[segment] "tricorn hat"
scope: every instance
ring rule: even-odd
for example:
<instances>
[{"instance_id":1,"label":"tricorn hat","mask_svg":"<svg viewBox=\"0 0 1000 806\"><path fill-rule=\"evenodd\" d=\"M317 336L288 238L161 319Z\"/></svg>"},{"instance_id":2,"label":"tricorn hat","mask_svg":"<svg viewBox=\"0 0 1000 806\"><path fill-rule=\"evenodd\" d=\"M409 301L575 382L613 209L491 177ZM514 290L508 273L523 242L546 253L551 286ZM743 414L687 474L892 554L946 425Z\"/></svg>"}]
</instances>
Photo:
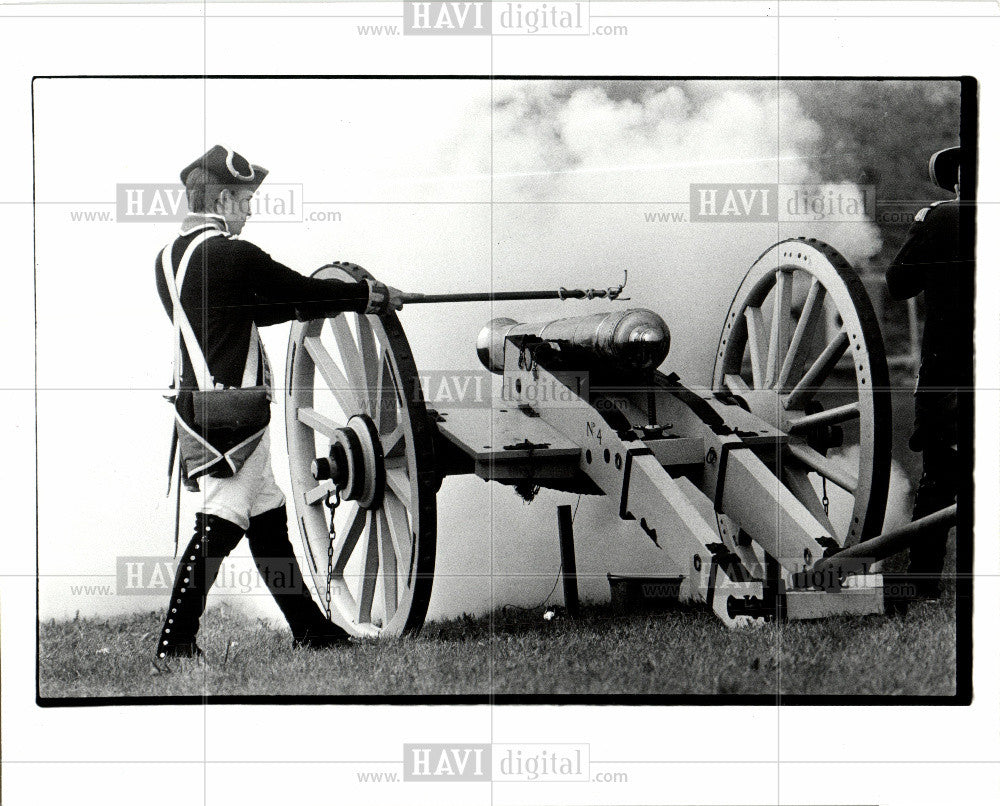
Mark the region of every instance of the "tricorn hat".
<instances>
[{"instance_id":1,"label":"tricorn hat","mask_svg":"<svg viewBox=\"0 0 1000 806\"><path fill-rule=\"evenodd\" d=\"M929 174L932 182L943 189L954 192L955 185L959 183L959 169L961 158L961 148L957 146L936 151L929 159Z\"/></svg>"},{"instance_id":2,"label":"tricorn hat","mask_svg":"<svg viewBox=\"0 0 1000 806\"><path fill-rule=\"evenodd\" d=\"M187 166L180 173L181 182L185 184L190 173L196 168L201 168L213 175L223 184L247 187L256 190L269 172L261 166L252 164L237 152L221 145L215 145L210 150Z\"/></svg>"}]
</instances>

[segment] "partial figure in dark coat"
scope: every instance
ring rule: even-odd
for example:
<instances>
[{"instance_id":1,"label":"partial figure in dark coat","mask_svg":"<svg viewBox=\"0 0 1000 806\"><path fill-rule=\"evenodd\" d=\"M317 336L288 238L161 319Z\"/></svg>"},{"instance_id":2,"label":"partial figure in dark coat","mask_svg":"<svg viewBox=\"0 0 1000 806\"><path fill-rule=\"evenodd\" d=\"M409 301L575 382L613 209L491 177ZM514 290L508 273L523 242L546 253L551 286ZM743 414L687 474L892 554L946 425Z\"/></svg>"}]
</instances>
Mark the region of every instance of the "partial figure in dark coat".
<instances>
[{"instance_id":1,"label":"partial figure in dark coat","mask_svg":"<svg viewBox=\"0 0 1000 806\"><path fill-rule=\"evenodd\" d=\"M919 372L915 395L915 428L909 443L912 450L922 452L922 471L912 515L915 520L955 503L958 483L958 417L960 393L971 393L972 323L970 319L974 269L972 245L966 229L971 225L972 207L960 202L960 149L956 147L934 153L929 162L930 175L935 184L956 194L954 199L938 202L918 212L907 239L885 274L891 297L901 301L923 293L925 319ZM949 526L927 532L910 548L907 584L918 598L933 599L939 597Z\"/></svg>"}]
</instances>

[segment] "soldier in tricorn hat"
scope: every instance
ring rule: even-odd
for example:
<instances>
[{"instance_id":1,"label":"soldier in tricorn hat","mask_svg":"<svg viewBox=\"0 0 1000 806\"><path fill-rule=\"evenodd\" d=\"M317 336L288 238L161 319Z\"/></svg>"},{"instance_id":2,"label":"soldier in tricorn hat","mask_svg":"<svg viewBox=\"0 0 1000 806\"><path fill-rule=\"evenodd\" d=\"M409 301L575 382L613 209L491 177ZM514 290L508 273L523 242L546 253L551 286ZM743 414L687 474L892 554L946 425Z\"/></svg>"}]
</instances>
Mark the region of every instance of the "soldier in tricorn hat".
<instances>
[{"instance_id":1,"label":"soldier in tricorn hat","mask_svg":"<svg viewBox=\"0 0 1000 806\"><path fill-rule=\"evenodd\" d=\"M156 257L156 282L160 299L175 325L175 391L177 403L176 433L180 444L181 472L189 486L197 479L202 486L200 511L196 515L194 535L181 556L162 632L156 645L151 672L161 675L184 663L179 658L203 658L196 637L206 598L224 559L246 534L255 563L291 629L294 645L315 648L347 643L348 634L328 620L313 599L301 575L288 535L284 497L272 474L267 428L269 395L262 395L264 415L246 425L237 415L223 445L199 430L190 400L195 391L270 388L270 367L256 328L288 321L325 317L344 311L378 314L401 307L398 290L372 280L353 282L308 278L279 263L257 246L238 238L250 214L250 200L268 172L232 150L218 144L180 171L190 209L177 238Z\"/></svg>"}]
</instances>

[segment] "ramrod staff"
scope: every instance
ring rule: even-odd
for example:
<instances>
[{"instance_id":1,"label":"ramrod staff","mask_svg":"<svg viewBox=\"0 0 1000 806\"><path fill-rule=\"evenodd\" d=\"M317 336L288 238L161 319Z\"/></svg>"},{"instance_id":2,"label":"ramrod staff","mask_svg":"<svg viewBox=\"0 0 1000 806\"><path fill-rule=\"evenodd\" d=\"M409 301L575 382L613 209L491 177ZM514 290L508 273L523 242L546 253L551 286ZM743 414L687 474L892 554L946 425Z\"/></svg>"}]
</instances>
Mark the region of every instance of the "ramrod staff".
<instances>
[{"instance_id":1,"label":"ramrod staff","mask_svg":"<svg viewBox=\"0 0 1000 806\"><path fill-rule=\"evenodd\" d=\"M404 305L430 303L463 302L517 301L555 299L596 299L605 298L612 301L619 299L627 281L627 270L623 282L620 286L603 289L567 289L562 287L552 290L480 292L435 294L403 293L401 298Z\"/></svg>"}]
</instances>

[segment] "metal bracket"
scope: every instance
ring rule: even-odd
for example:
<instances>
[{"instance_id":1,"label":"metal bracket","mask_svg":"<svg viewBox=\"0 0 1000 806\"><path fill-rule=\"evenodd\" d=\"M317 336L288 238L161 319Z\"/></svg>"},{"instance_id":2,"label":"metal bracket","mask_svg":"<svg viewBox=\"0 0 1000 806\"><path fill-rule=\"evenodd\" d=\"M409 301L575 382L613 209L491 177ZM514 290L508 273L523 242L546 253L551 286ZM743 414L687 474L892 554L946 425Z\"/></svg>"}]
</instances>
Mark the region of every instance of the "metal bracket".
<instances>
[{"instance_id":1,"label":"metal bracket","mask_svg":"<svg viewBox=\"0 0 1000 806\"><path fill-rule=\"evenodd\" d=\"M522 441L509 444L503 446L503 450L527 450L529 453L534 450L548 448L551 443L544 442L534 443L527 439L523 439Z\"/></svg>"},{"instance_id":2,"label":"metal bracket","mask_svg":"<svg viewBox=\"0 0 1000 806\"><path fill-rule=\"evenodd\" d=\"M713 503L716 513L724 514L721 508L723 497L726 469L729 453L734 450L751 450L750 446L742 442L729 441L720 444L718 454L718 467L716 479L714 499ZM714 451L710 447L709 452Z\"/></svg>"},{"instance_id":3,"label":"metal bracket","mask_svg":"<svg viewBox=\"0 0 1000 806\"><path fill-rule=\"evenodd\" d=\"M633 458L639 456L652 455L653 453L651 449L644 447L629 449L625 451L622 486L620 498L620 504L619 515L622 520L634 520L635 516L627 510L628 497Z\"/></svg>"}]
</instances>

